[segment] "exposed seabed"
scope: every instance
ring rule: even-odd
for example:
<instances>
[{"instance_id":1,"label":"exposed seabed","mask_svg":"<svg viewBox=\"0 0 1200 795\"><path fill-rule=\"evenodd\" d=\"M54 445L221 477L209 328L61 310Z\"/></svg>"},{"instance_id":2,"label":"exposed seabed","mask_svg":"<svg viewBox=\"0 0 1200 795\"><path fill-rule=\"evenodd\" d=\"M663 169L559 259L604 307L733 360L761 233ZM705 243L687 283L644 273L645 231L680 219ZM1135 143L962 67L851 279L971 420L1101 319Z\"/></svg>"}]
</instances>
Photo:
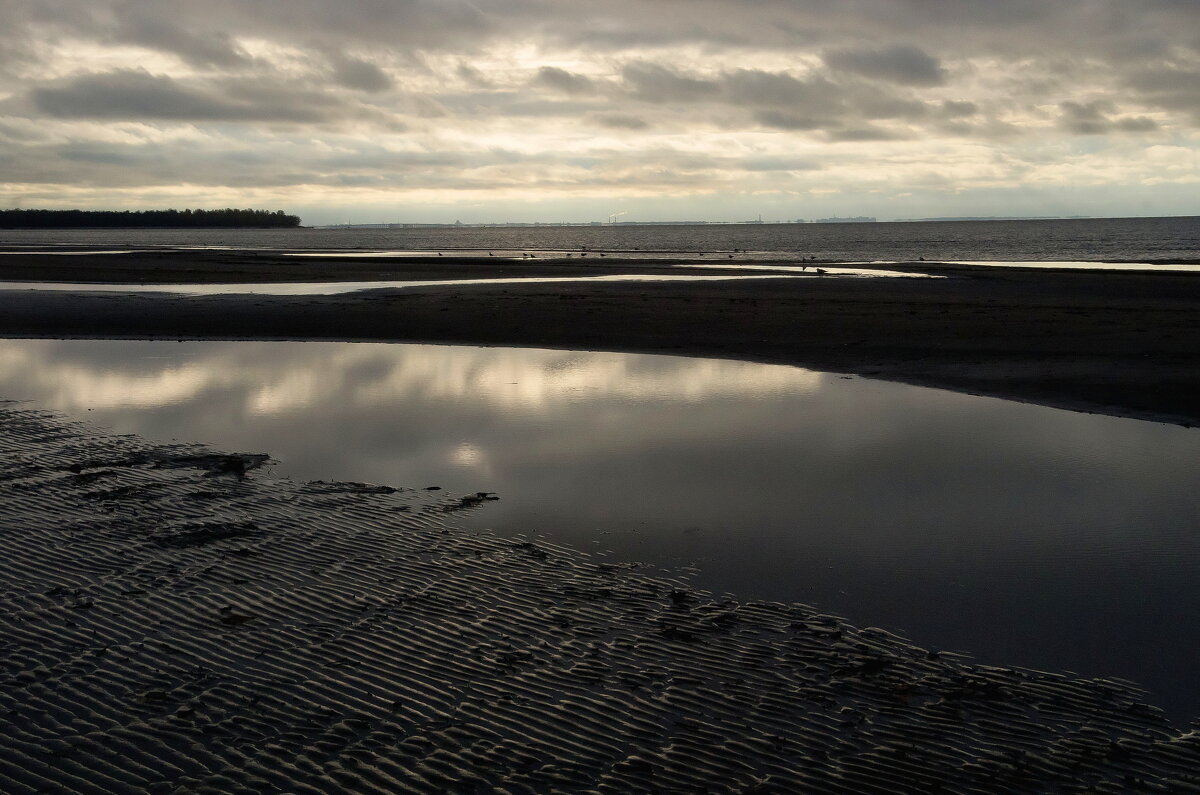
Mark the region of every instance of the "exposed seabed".
<instances>
[{"instance_id":1,"label":"exposed seabed","mask_svg":"<svg viewBox=\"0 0 1200 795\"><path fill-rule=\"evenodd\" d=\"M0 788L6 792L285 791L719 791L908 790L1185 789L1200 785L1200 731L1177 731L1132 683L974 664L959 655L932 653L879 629L861 629L798 604L736 602L546 544L468 533L453 526L453 514L484 498L351 483L298 483L263 475L261 454L219 454L194 445L158 445L132 436L114 436L55 414L8 402L0 405L1 625Z\"/></svg>"}]
</instances>

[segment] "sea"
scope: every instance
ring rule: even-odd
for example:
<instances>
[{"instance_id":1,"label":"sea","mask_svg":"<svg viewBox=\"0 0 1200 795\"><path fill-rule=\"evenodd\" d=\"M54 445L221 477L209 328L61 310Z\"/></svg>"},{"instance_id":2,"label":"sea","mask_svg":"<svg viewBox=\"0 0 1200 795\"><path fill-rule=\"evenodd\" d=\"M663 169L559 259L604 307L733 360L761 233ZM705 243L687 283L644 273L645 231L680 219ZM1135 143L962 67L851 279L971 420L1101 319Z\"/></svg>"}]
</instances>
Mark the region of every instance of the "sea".
<instances>
[{"instance_id":1,"label":"sea","mask_svg":"<svg viewBox=\"0 0 1200 795\"><path fill-rule=\"evenodd\" d=\"M276 229L134 229L0 230L0 251L38 249L184 247L314 251L482 252L491 251L607 251L634 255L731 253L738 259L813 258L823 261L930 261L1200 263L1200 216L1153 218L774 224L624 224L581 226L502 226L356 227Z\"/></svg>"}]
</instances>

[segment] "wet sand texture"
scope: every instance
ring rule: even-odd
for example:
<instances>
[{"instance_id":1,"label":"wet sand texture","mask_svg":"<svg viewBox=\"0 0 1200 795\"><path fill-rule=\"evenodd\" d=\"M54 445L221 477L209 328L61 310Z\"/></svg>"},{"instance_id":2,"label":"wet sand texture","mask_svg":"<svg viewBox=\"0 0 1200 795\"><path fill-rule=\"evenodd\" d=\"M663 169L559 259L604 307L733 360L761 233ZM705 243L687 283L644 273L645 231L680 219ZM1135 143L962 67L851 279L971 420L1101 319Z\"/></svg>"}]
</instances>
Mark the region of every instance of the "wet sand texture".
<instances>
[{"instance_id":1,"label":"wet sand texture","mask_svg":"<svg viewBox=\"0 0 1200 795\"><path fill-rule=\"evenodd\" d=\"M622 567L598 564L579 552L458 531L447 520L471 502L433 492L273 479L256 456L215 454L194 446L164 446L105 432L10 402L0 406L0 792L24 792L635 791L1044 791L1064 787L1109 790L1200 787L1200 733L1176 731L1130 684L978 665L951 654L931 654L883 631L857 628L799 605L726 601Z\"/></svg>"}]
</instances>

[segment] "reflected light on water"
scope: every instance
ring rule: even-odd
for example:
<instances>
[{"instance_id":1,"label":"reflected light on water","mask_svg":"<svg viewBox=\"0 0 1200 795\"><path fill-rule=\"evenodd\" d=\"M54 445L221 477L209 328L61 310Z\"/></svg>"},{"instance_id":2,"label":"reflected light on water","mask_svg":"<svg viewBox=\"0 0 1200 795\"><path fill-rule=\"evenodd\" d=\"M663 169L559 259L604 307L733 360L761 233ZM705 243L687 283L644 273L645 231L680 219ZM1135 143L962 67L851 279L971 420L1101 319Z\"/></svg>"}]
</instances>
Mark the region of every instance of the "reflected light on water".
<instances>
[{"instance_id":1,"label":"reflected light on water","mask_svg":"<svg viewBox=\"0 0 1200 795\"><path fill-rule=\"evenodd\" d=\"M1200 431L873 381L840 378L789 367L673 357L519 349L361 343L187 342L0 340L0 397L26 399L114 429L162 440L198 440L226 450L273 453L275 474L304 480L339 479L409 487L442 486L447 494L498 493L500 500L459 516L466 530L540 534L558 542L691 575L698 587L745 597L802 601L911 636L924 645L973 651L986 661L1127 677L1151 686L1165 706L1200 715L1193 675L1200 638L1200 538L1197 534Z\"/></svg>"},{"instance_id":2,"label":"reflected light on water","mask_svg":"<svg viewBox=\"0 0 1200 795\"><path fill-rule=\"evenodd\" d=\"M186 402L228 380L232 374L210 366L185 364L148 372L129 373L97 370L82 363L64 363L44 360L37 347L23 348L0 344L0 374L22 373L32 389L47 392L46 406L68 412L76 412L83 408L106 409L121 407L153 408Z\"/></svg>"},{"instance_id":3,"label":"reflected light on water","mask_svg":"<svg viewBox=\"0 0 1200 795\"><path fill-rule=\"evenodd\" d=\"M69 412L125 405L148 408L183 404L214 392L231 390L244 395L244 411L255 416L290 413L337 399L364 408L390 404L402 397L469 399L514 411L540 413L592 397L640 401L688 401L810 392L820 387L825 375L792 367L770 367L731 361L520 349L321 343L126 343L132 346L163 346L180 354L176 362L136 357L118 367L98 367L86 360L61 360L54 352L68 342L35 340L0 345L0 378L11 381L20 373L46 406ZM403 346L405 356L395 355Z\"/></svg>"}]
</instances>

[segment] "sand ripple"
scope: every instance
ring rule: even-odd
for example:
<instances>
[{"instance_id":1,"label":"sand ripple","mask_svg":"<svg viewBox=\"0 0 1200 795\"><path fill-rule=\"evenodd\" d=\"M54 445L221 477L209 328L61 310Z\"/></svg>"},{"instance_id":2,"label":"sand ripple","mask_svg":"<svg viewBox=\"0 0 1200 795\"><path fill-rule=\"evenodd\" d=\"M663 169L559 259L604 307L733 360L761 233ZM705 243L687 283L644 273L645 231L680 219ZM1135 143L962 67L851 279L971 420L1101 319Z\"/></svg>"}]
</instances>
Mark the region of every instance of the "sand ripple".
<instances>
[{"instance_id":1,"label":"sand ripple","mask_svg":"<svg viewBox=\"0 0 1200 795\"><path fill-rule=\"evenodd\" d=\"M669 791L1043 791L1066 786L1111 791L1200 787L1200 733L1175 731L1132 684L972 664L958 656L925 651L881 630L859 628L799 605L726 601L554 546L465 533L448 524L455 510L473 510L471 498L358 484L292 483L256 469L265 459L105 434L54 415L12 403L0 406L0 791L8 792Z\"/></svg>"}]
</instances>

